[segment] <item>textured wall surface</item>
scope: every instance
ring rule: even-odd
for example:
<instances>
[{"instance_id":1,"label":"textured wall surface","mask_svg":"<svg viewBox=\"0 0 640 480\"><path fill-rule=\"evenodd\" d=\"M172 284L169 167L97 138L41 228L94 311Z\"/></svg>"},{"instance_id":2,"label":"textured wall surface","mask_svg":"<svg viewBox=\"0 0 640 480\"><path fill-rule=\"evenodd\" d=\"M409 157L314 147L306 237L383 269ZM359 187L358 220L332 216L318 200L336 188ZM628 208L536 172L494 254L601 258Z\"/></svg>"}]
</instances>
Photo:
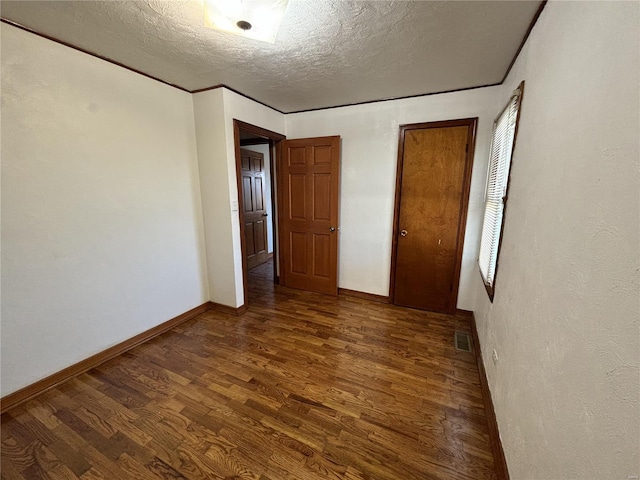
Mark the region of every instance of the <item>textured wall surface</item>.
<instances>
[{"instance_id":1,"label":"textured wall surface","mask_svg":"<svg viewBox=\"0 0 640 480\"><path fill-rule=\"evenodd\" d=\"M488 141L496 111L498 86L475 90L296 114L286 115L287 138L338 135L342 136L339 265L339 287L387 296L389 292L390 267L399 127L404 124L474 117L478 117L476 149L473 170L458 303L459 308L472 309L475 295L473 280L477 272L477 251L482 211L488 152Z\"/></svg>"},{"instance_id":2,"label":"textured wall surface","mask_svg":"<svg viewBox=\"0 0 640 480\"><path fill-rule=\"evenodd\" d=\"M2 392L3 396L200 305L208 299L194 122L190 95L89 56L3 24L1 28L2 48L2 313Z\"/></svg>"},{"instance_id":3,"label":"textured wall surface","mask_svg":"<svg viewBox=\"0 0 640 480\"><path fill-rule=\"evenodd\" d=\"M522 80L526 81L521 120L511 174L511 185L494 301L492 306L477 275L476 317L496 413L512 479L628 479L640 475L640 343L639 274L640 266L639 195L640 189L639 52L639 4L635 2L549 2L502 90L500 103L506 103L512 89ZM491 357L494 347L499 353L496 365Z\"/></svg>"},{"instance_id":4,"label":"textured wall surface","mask_svg":"<svg viewBox=\"0 0 640 480\"><path fill-rule=\"evenodd\" d=\"M501 81L538 7L540 0L452 2L448 1L383 1L291 0L274 45L205 28L202 1L4 1L0 4L2 16L39 31L103 55L189 90L225 84L285 112L493 84Z\"/></svg>"}]
</instances>

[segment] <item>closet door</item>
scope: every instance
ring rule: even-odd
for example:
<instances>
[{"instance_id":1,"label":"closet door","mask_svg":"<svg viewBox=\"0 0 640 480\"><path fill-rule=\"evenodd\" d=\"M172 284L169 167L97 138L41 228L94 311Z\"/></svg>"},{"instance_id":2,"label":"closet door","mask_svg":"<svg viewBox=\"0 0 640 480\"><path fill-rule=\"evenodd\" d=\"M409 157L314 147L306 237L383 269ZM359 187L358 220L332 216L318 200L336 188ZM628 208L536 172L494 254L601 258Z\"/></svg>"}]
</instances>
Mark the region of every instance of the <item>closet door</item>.
<instances>
[{"instance_id":1,"label":"closet door","mask_svg":"<svg viewBox=\"0 0 640 480\"><path fill-rule=\"evenodd\" d=\"M394 240L394 255L392 259L391 293L394 304L433 311L455 313L469 193L476 119L460 120L401 126L400 136Z\"/></svg>"}]
</instances>

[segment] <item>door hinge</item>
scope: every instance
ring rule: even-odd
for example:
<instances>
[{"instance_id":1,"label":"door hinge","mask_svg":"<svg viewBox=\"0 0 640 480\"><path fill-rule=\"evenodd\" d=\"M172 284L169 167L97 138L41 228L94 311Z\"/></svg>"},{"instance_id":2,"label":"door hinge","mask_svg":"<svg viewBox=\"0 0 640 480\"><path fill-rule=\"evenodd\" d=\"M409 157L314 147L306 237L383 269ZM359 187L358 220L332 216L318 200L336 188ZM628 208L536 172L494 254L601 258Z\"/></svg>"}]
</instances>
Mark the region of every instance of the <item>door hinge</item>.
<instances>
[{"instance_id":1,"label":"door hinge","mask_svg":"<svg viewBox=\"0 0 640 480\"><path fill-rule=\"evenodd\" d=\"M453 290L453 284L451 284L450 287L450 292L454 291Z\"/></svg>"},{"instance_id":2,"label":"door hinge","mask_svg":"<svg viewBox=\"0 0 640 480\"><path fill-rule=\"evenodd\" d=\"M468 153L469 148L469 144L467 143L465 148L465 152Z\"/></svg>"}]
</instances>

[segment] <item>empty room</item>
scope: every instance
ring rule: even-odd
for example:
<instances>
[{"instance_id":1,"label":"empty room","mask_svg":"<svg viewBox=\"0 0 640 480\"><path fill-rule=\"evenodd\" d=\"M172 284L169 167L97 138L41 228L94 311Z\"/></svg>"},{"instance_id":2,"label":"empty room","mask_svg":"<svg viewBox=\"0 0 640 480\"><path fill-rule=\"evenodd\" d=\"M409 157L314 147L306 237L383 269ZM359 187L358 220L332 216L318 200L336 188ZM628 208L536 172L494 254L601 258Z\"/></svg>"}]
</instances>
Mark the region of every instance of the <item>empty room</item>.
<instances>
[{"instance_id":1,"label":"empty room","mask_svg":"<svg viewBox=\"0 0 640 480\"><path fill-rule=\"evenodd\" d=\"M640 1L430 1L264 0L0 1L0 6L1 291L0 298L1 479L12 479L328 479L359 480L398 479L631 480L640 478Z\"/></svg>"}]
</instances>

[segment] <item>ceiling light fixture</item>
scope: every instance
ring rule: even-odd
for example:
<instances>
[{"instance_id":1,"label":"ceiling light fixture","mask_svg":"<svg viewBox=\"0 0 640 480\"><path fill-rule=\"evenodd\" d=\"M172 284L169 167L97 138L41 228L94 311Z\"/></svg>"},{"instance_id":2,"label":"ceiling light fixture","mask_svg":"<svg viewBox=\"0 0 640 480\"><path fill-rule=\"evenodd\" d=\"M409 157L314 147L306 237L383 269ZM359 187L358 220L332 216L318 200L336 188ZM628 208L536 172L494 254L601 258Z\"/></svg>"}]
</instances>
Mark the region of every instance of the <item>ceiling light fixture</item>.
<instances>
[{"instance_id":1,"label":"ceiling light fixture","mask_svg":"<svg viewBox=\"0 0 640 480\"><path fill-rule=\"evenodd\" d=\"M289 0L204 0L205 26L218 30L270 43L275 43L276 35Z\"/></svg>"}]
</instances>

